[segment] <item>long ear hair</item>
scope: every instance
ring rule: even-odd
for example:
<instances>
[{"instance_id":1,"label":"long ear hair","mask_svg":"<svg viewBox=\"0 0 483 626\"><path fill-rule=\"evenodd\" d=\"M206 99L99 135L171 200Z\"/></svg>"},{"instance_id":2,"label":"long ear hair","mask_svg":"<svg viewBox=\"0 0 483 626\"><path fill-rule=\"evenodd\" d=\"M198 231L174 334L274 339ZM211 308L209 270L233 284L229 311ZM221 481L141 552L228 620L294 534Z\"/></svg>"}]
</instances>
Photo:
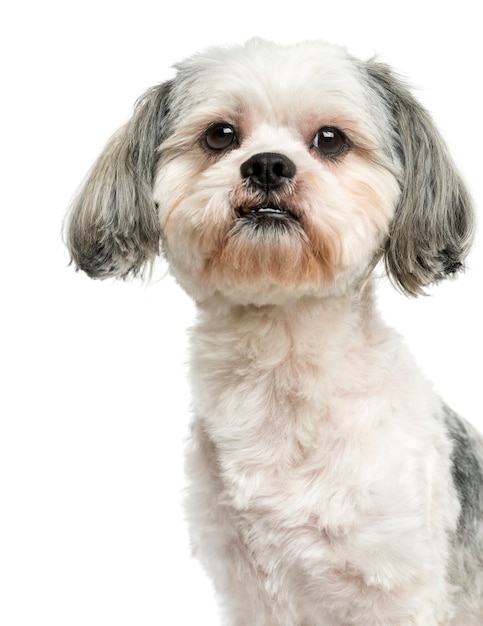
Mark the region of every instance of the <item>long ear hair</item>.
<instances>
[{"instance_id":1,"label":"long ear hair","mask_svg":"<svg viewBox=\"0 0 483 626\"><path fill-rule=\"evenodd\" d=\"M71 257L77 268L84 271L92 278L123 277L138 273L159 254L160 228L152 195L152 186L156 170L157 158L157 149L161 142L166 124L167 104L170 86L167 82L148 91L137 103L132 119L114 135L92 168L72 205L66 225L65 238Z\"/></svg>"},{"instance_id":2,"label":"long ear hair","mask_svg":"<svg viewBox=\"0 0 483 626\"><path fill-rule=\"evenodd\" d=\"M389 276L398 288L407 294L416 295L424 292L423 288L461 270L472 241L474 229L473 211L469 194L453 163L443 140L427 112L415 99L403 83L397 79L386 65L371 61L366 65L371 85L383 100L392 119L396 157L402 164L401 195L384 252L386 268Z\"/></svg>"}]
</instances>

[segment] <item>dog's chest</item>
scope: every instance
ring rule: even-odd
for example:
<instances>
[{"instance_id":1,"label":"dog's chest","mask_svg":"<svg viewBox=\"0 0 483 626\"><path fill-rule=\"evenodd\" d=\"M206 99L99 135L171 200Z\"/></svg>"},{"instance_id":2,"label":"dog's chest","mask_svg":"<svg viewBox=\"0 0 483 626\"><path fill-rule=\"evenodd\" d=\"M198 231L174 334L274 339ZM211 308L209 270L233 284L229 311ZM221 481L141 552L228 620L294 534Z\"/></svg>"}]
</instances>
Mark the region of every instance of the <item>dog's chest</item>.
<instances>
[{"instance_id":1,"label":"dog's chest","mask_svg":"<svg viewBox=\"0 0 483 626\"><path fill-rule=\"evenodd\" d=\"M389 367L396 369L389 340L371 346L365 332L353 333L354 324L322 325L316 320L289 333L286 324L267 319L258 319L235 333L230 327L199 334L193 350L192 373L194 407L204 431L216 454L215 466L224 489L224 495L237 510L252 507L262 511L279 511L281 516L298 516L305 525L304 517L313 516L315 506L320 517L327 516L345 525L384 473L389 475L396 468L382 467L381 463L391 445L399 448L401 434L397 428L380 425L394 409L394 390L387 374Z\"/></svg>"},{"instance_id":2,"label":"dog's chest","mask_svg":"<svg viewBox=\"0 0 483 626\"><path fill-rule=\"evenodd\" d=\"M253 335L245 333L242 339L210 331L196 343L192 367L195 410L198 416L195 431L202 460L195 463L192 478L203 498L198 506L208 511L209 542L224 543L223 551L239 555L239 565L267 580L289 580L289 588L310 587L315 580L330 593L343 583L346 589L359 590L362 582L380 587L391 586L431 550L425 529L426 467L418 448L423 444L415 437L406 408L410 396L401 380L410 378L411 364L394 357L391 338L371 343L364 332L354 332L355 324L345 324L326 334L320 333L318 342L311 341L313 328L296 340L267 322L265 329L259 324Z\"/></svg>"},{"instance_id":3,"label":"dog's chest","mask_svg":"<svg viewBox=\"0 0 483 626\"><path fill-rule=\"evenodd\" d=\"M236 537L237 544L252 565L262 572L285 569L284 576L296 576L300 583L309 564L316 564L320 575L330 581L348 577L348 563L365 561L379 530L383 531L386 507L397 507L393 482L401 469L399 459L391 456L388 464L384 454L398 437L386 432L375 434L365 426L375 412L381 411L381 399L370 393L351 395L336 389L327 382L333 377L325 374L317 364L303 365L294 361L253 377L241 372L226 379L217 401L213 397L211 418L224 406L226 414L218 413L216 420L202 418L202 425L211 451L208 465L215 491L212 506L220 509L220 516L229 527L227 534ZM406 503L403 489L397 493L401 507Z\"/></svg>"},{"instance_id":4,"label":"dog's chest","mask_svg":"<svg viewBox=\"0 0 483 626\"><path fill-rule=\"evenodd\" d=\"M416 486L408 484L394 485L404 468L396 462L386 468L379 459L381 448L377 445L370 446L368 455L354 442L329 439L319 455L319 449L301 455L296 464L279 463L255 462L254 447L245 457L245 466L238 454L232 455L218 449L201 430L203 424L199 424L200 447L206 456L203 463L208 475L198 472L194 480L209 499L201 504L208 517L205 527L209 535L199 539L209 550L208 560L213 557L213 544L221 545L222 558L228 570L226 576L250 580L255 577L257 587L270 605L280 601L280 583L284 588L284 595L290 603L309 605L340 596L341 589L351 597L358 596L368 585L377 594L396 585L411 571L418 559L426 560L431 549L424 531L424 504L415 498Z\"/></svg>"}]
</instances>

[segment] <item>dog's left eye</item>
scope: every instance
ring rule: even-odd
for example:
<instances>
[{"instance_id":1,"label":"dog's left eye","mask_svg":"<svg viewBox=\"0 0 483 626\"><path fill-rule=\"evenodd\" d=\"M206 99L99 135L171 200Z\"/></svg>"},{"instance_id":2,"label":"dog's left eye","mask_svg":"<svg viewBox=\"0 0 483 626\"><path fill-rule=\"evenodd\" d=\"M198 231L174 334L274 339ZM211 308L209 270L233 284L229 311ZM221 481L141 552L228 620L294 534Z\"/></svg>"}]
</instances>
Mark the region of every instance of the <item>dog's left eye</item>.
<instances>
[{"instance_id":1,"label":"dog's left eye","mask_svg":"<svg viewBox=\"0 0 483 626\"><path fill-rule=\"evenodd\" d=\"M204 139L207 146L212 150L218 151L227 149L235 143L237 138L235 130L230 124L218 123L209 127L204 134Z\"/></svg>"},{"instance_id":2,"label":"dog's left eye","mask_svg":"<svg viewBox=\"0 0 483 626\"><path fill-rule=\"evenodd\" d=\"M347 147L346 139L343 133L334 127L322 127L317 132L313 140L312 144L320 153L329 158L339 156Z\"/></svg>"}]
</instances>

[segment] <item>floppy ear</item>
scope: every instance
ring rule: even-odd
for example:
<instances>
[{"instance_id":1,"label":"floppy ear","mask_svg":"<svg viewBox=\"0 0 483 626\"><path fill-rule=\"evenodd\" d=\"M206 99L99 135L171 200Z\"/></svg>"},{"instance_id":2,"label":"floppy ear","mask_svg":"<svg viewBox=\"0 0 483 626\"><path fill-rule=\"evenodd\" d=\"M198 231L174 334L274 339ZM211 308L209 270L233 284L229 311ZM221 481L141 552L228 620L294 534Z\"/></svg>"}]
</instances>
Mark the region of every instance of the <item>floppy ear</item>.
<instances>
[{"instance_id":1,"label":"floppy ear","mask_svg":"<svg viewBox=\"0 0 483 626\"><path fill-rule=\"evenodd\" d=\"M167 110L167 100L171 86L169 82L151 89L138 101L132 118L110 141L94 165L72 206L66 228L66 242L75 265L93 278L122 277L139 273L159 252L160 230L152 190L158 156L157 151L165 131Z\"/></svg>"},{"instance_id":2,"label":"floppy ear","mask_svg":"<svg viewBox=\"0 0 483 626\"><path fill-rule=\"evenodd\" d=\"M416 295L424 292L423 288L461 270L472 241L474 226L472 206L469 194L453 163L443 140L426 110L420 105L401 81L397 79L386 65L371 61L367 65L371 84L382 98L392 119L396 157L402 163L401 196L391 227L384 253L387 272L394 283L407 294Z\"/></svg>"}]
</instances>

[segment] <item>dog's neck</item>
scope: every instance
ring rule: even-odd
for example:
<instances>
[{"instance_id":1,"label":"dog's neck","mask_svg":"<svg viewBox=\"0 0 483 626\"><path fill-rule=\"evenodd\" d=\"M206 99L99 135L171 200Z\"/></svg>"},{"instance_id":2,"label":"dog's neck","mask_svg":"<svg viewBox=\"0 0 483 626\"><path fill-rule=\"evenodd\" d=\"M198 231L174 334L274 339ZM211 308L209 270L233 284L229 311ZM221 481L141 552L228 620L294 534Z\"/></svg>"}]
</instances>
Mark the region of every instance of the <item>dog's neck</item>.
<instances>
[{"instance_id":1,"label":"dog's neck","mask_svg":"<svg viewBox=\"0 0 483 626\"><path fill-rule=\"evenodd\" d=\"M245 506L258 493L261 482L268 486L270 476L276 481L291 475L294 467L311 468L311 457L332 459L339 454L350 464L358 448L372 439L374 431L388 416L387 406L395 399L383 389L399 388L401 396L396 402L408 403L414 384L414 364L374 309L372 291L368 289L363 293L325 300L307 300L290 307L234 308L230 311L200 310L198 323L193 330L191 370L197 439L215 459L213 466L239 506Z\"/></svg>"},{"instance_id":2,"label":"dog's neck","mask_svg":"<svg viewBox=\"0 0 483 626\"><path fill-rule=\"evenodd\" d=\"M308 297L283 305L253 306L249 305L209 304L198 307L198 322L194 329L195 342L202 339L210 344L208 350L198 349L194 343L196 370L203 360L213 358L217 361L239 362L252 361L255 368L267 360L276 365L277 355L283 356L282 363L288 358L295 357L310 360L312 351L316 351L318 363L324 361L326 356L331 359L338 353L344 353L352 344L359 345L361 341L380 340L375 334L380 332L382 324L374 302L372 283L366 283L364 288L339 296L325 298L317 297Z\"/></svg>"},{"instance_id":3,"label":"dog's neck","mask_svg":"<svg viewBox=\"0 0 483 626\"><path fill-rule=\"evenodd\" d=\"M234 307L227 311L200 309L198 322L193 331L191 370L196 414L203 422L211 440L220 448L228 450L232 446L246 447L246 463L250 454L265 456L270 462L285 454L288 459L316 443L318 438L310 429L317 428L325 421L330 429L352 428L351 420L345 421L343 405L347 398L363 402L380 390L384 373L391 365L393 336L381 321L373 303L372 289L367 288L363 293L328 299L308 299L287 307ZM383 350L390 333L391 339Z\"/></svg>"}]
</instances>

